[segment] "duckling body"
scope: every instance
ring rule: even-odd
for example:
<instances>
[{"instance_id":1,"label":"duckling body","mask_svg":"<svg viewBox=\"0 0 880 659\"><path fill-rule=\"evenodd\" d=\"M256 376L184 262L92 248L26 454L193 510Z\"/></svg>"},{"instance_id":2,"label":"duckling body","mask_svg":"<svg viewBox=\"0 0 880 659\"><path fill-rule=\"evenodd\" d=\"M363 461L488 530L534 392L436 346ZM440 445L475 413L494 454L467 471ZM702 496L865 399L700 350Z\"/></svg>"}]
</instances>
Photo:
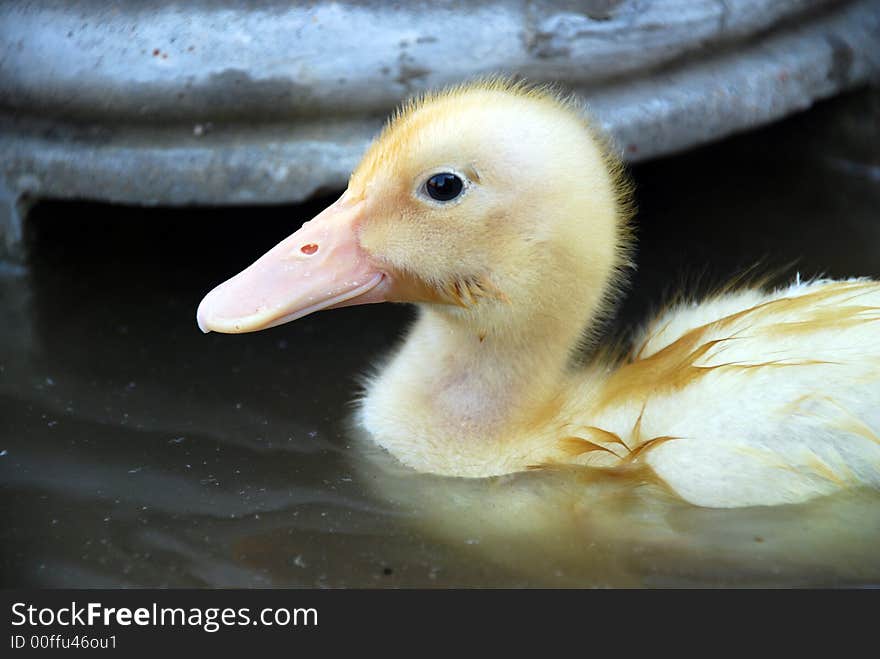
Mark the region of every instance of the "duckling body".
<instances>
[{"instance_id":1,"label":"duckling body","mask_svg":"<svg viewBox=\"0 0 880 659\"><path fill-rule=\"evenodd\" d=\"M880 284L866 280L806 282L769 293L748 289L701 303L669 309L650 324L623 362L601 360L588 366L559 372L555 393L533 409L512 400L509 375L499 383L504 393L493 399L492 383L479 378L480 349L491 364L499 357L486 342L450 339L457 334L429 316L420 320L396 357L368 387L361 411L361 422L378 442L414 469L449 475L485 477L537 468L574 464L624 471L645 463L682 498L697 505L724 507L797 502L858 484L880 488L880 439L873 428L880 427L879 349L868 355L865 346L877 346L876 321L880 320ZM519 416L505 405L528 411ZM486 408L485 400L495 400L496 408ZM414 435L435 440L413 442ZM424 365L425 354L434 358Z\"/></svg>"},{"instance_id":2,"label":"duckling body","mask_svg":"<svg viewBox=\"0 0 880 659\"><path fill-rule=\"evenodd\" d=\"M629 192L616 163L573 103L541 90L496 80L450 90L406 106L369 150L341 199L242 273L210 293L198 309L201 328L233 332L260 330L323 308L388 300L419 304L421 314L397 352L369 379L357 417L375 442L413 470L449 476L480 478L530 470L566 467L597 469L636 479L648 469L685 501L702 506L726 507L794 503L854 486L880 487L880 283L864 280L799 282L779 290L740 289L664 311L648 325L624 360L597 351L588 365L576 365L575 354L596 342L595 328L619 291L629 252Z\"/></svg>"}]
</instances>

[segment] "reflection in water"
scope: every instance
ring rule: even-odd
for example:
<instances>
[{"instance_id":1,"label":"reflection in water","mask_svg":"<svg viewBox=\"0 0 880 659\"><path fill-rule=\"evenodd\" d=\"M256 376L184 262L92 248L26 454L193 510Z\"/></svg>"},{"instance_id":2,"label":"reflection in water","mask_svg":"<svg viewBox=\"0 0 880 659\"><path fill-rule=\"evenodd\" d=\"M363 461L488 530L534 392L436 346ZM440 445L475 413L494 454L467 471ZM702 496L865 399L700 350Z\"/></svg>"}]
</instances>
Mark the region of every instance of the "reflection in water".
<instances>
[{"instance_id":1,"label":"reflection in water","mask_svg":"<svg viewBox=\"0 0 880 659\"><path fill-rule=\"evenodd\" d=\"M880 576L880 492L864 490L852 491L804 504L723 510L689 506L645 474L644 483L634 487L632 480L589 469L567 469L555 472L536 472L483 480L426 477L398 468L386 454L368 450L375 464L370 480L382 497L403 502L414 511L420 529L441 541L454 540L466 546L471 561L489 561L505 567L531 585L550 587L663 586L758 586L860 584L876 582Z\"/></svg>"},{"instance_id":2,"label":"reflection in water","mask_svg":"<svg viewBox=\"0 0 880 659\"><path fill-rule=\"evenodd\" d=\"M534 473L477 481L414 475L367 445L346 425L358 375L395 343L410 317L409 309L387 305L341 309L258 334L241 336L201 335L193 322L196 305L208 288L239 270L328 202L293 208L153 211L108 206L45 204L32 217L33 261L30 272L3 266L0 275L0 480L3 585L80 586L165 585L257 586L292 585L347 586L817 585L880 584L880 495L859 491L796 506L720 511L687 506L650 481L636 489L585 471ZM880 275L878 95L862 94L821 107L782 125L681 157L642 166L635 173L640 189L640 272L611 332L621 336L675 289L713 285L761 259L769 269L792 264L803 274Z\"/></svg>"}]
</instances>

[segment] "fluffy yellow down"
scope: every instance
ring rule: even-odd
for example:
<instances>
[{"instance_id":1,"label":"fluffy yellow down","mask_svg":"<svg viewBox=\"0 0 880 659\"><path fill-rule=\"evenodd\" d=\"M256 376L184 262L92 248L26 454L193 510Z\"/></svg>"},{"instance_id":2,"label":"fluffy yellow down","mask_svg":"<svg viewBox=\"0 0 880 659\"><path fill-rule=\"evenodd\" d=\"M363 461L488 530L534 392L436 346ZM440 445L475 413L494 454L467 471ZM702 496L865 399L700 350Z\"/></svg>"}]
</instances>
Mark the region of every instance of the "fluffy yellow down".
<instances>
[{"instance_id":1,"label":"fluffy yellow down","mask_svg":"<svg viewBox=\"0 0 880 659\"><path fill-rule=\"evenodd\" d=\"M618 164L576 103L547 90L493 78L411 101L392 119L351 177L348 194L365 202L370 220L361 228L360 243L372 258L430 291L420 304L420 316L397 351L375 370L360 403L358 420L373 440L414 470L450 476L486 477L533 469L595 468L627 478L655 478L691 504L725 507L796 502L856 485L880 486L880 284L868 280L798 282L780 290L739 289L702 302L669 308L650 324L627 357L613 359L597 348L592 364L576 366L572 357L596 340L596 328L619 294L629 254L629 190ZM428 175L447 171L461 175L467 186L460 198L440 205L418 193Z\"/></svg>"}]
</instances>

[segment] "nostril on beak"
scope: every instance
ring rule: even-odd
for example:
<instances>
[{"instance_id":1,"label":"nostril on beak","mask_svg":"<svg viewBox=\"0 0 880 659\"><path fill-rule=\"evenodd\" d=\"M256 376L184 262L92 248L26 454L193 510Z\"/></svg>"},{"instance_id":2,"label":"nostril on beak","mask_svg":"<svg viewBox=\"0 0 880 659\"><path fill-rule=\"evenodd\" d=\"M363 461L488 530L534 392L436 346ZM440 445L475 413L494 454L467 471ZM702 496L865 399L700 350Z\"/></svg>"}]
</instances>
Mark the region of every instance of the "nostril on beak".
<instances>
[{"instance_id":1,"label":"nostril on beak","mask_svg":"<svg viewBox=\"0 0 880 659\"><path fill-rule=\"evenodd\" d=\"M318 251L318 245L314 243L309 243L302 246L300 251L304 254L308 255L312 255Z\"/></svg>"}]
</instances>

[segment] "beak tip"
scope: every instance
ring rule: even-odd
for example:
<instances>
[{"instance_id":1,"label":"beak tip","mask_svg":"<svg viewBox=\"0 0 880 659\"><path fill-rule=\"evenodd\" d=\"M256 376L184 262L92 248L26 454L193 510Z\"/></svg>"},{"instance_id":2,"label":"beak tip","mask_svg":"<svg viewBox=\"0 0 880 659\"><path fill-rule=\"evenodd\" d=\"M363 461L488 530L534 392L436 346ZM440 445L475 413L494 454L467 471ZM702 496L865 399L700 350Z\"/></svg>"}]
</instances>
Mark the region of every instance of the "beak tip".
<instances>
[{"instance_id":1,"label":"beak tip","mask_svg":"<svg viewBox=\"0 0 880 659\"><path fill-rule=\"evenodd\" d=\"M201 304L197 311L196 318L197 324L199 328L202 333L206 334L211 332L211 330L208 326L204 317L202 306Z\"/></svg>"}]
</instances>

